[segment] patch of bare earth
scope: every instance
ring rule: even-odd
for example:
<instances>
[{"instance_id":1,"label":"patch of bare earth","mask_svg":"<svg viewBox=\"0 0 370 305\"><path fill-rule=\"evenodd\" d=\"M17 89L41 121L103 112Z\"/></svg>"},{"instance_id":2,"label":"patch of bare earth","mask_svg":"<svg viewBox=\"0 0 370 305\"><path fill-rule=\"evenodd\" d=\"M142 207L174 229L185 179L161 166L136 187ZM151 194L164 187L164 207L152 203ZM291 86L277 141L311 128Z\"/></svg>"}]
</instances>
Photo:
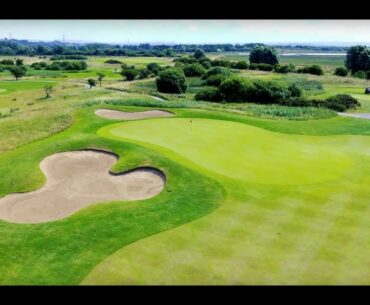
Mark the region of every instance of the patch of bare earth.
<instances>
[{"instance_id":1,"label":"patch of bare earth","mask_svg":"<svg viewBox=\"0 0 370 305\"><path fill-rule=\"evenodd\" d=\"M42 188L36 191L25 193L10 194L0 199L0 219L17 223L40 223L64 218L83 208L99 202L105 202L123 200L141 200L153 197L163 190L165 183L165 177L161 172L150 168L140 168L121 174L111 174L110 169L117 159L113 154L96 151L75 151L55 154L44 159L40 164L41 169L47 177L47 182Z\"/></svg>"}]
</instances>

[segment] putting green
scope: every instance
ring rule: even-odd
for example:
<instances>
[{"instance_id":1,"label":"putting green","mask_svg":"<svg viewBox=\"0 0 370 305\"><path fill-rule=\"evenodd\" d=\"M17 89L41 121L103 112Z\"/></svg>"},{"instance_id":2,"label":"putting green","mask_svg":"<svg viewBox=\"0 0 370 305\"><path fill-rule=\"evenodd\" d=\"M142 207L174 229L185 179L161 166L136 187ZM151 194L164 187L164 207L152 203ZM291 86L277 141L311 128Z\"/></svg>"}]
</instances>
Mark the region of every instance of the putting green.
<instances>
[{"instance_id":1,"label":"putting green","mask_svg":"<svg viewBox=\"0 0 370 305\"><path fill-rule=\"evenodd\" d=\"M352 161L344 153L332 148L325 137L288 135L272 132L240 123L219 120L203 119L190 119L180 118L162 119L139 121L133 121L110 125L99 130L98 134L106 137L134 142L153 147L170 157L179 158L184 158L207 172L247 182L263 184L284 185L295 185L310 184L340 179L352 165Z\"/></svg>"}]
</instances>

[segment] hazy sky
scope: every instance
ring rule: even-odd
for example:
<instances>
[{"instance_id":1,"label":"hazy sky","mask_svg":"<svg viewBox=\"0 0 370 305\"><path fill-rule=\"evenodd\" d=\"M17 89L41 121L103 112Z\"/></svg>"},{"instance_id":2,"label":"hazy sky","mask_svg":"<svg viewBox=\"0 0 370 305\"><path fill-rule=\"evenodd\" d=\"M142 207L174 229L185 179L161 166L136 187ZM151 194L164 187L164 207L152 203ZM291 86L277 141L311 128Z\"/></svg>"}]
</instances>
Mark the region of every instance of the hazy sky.
<instances>
[{"instance_id":1,"label":"hazy sky","mask_svg":"<svg viewBox=\"0 0 370 305\"><path fill-rule=\"evenodd\" d=\"M43 40L62 40L64 34L66 41L78 40L83 41L130 43L145 42L154 43L158 42L175 43L212 43L285 42L359 42L366 43L370 41L370 20L0 20L0 38L10 37L18 39Z\"/></svg>"}]
</instances>

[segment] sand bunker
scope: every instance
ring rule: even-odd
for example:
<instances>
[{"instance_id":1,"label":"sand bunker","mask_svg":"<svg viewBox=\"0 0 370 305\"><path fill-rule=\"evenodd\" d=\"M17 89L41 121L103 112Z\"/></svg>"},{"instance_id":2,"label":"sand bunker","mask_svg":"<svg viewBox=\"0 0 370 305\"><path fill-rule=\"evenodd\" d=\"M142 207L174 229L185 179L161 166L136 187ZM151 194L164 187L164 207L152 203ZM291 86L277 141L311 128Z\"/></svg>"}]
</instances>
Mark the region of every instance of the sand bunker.
<instances>
[{"instance_id":1,"label":"sand bunker","mask_svg":"<svg viewBox=\"0 0 370 305\"><path fill-rule=\"evenodd\" d=\"M45 158L40 164L41 169L47 177L47 182L42 188L36 191L25 193L10 194L0 199L0 219L18 223L37 223L55 220L66 217L83 208L98 202L118 200L139 200L153 197L163 190L165 182L165 177L161 172L151 168L139 168L122 174L110 174L110 169L117 159L115 155L98 151L80 151L60 153Z\"/></svg>"},{"instance_id":2,"label":"sand bunker","mask_svg":"<svg viewBox=\"0 0 370 305\"><path fill-rule=\"evenodd\" d=\"M341 116L352 117L357 118L370 119L370 113L344 113L340 112L337 114Z\"/></svg>"},{"instance_id":3,"label":"sand bunker","mask_svg":"<svg viewBox=\"0 0 370 305\"><path fill-rule=\"evenodd\" d=\"M170 117L174 115L174 114L168 111L158 110L152 110L140 112L128 112L115 110L107 109L99 109L95 111L96 116L97 115L108 119L131 120L142 119L147 118L166 117Z\"/></svg>"}]
</instances>

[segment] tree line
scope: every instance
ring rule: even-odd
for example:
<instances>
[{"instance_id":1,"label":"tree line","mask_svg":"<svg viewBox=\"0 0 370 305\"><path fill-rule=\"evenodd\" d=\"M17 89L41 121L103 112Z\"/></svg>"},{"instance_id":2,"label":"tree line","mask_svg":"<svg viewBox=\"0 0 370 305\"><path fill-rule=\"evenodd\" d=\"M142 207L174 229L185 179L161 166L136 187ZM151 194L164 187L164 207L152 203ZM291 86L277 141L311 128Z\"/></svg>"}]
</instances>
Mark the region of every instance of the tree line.
<instances>
[{"instance_id":1,"label":"tree line","mask_svg":"<svg viewBox=\"0 0 370 305\"><path fill-rule=\"evenodd\" d=\"M59 41L47 42L35 42L26 40L6 39L0 40L0 55L8 55L13 56L17 55L38 56L71 55L94 56L141 56L170 57L182 53L192 53L200 48L206 52L248 52L258 46L265 46L261 43L227 44L157 44L159 45L144 43L135 45L125 44L89 43L64 43ZM278 48L291 49L306 49L322 51L331 51L346 50L346 47L323 47L313 46L291 45L284 46ZM81 59L79 58L68 58L70 59Z\"/></svg>"}]
</instances>

